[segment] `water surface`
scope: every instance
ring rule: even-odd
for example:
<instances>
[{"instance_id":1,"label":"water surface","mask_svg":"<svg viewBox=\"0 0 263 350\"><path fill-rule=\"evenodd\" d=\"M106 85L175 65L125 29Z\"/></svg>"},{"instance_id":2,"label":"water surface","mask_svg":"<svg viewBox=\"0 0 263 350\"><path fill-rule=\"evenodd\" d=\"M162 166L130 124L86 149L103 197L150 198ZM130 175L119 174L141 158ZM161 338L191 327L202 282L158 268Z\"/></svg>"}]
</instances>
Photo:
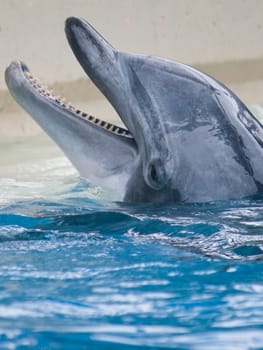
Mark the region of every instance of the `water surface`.
<instances>
[{"instance_id":1,"label":"water surface","mask_svg":"<svg viewBox=\"0 0 263 350\"><path fill-rule=\"evenodd\" d=\"M205 204L129 205L118 202L114 193L108 193L79 178L68 162L46 138L38 138L0 146L1 189L0 206L0 349L9 349L185 349L263 349L263 344L263 201L262 197Z\"/></svg>"}]
</instances>

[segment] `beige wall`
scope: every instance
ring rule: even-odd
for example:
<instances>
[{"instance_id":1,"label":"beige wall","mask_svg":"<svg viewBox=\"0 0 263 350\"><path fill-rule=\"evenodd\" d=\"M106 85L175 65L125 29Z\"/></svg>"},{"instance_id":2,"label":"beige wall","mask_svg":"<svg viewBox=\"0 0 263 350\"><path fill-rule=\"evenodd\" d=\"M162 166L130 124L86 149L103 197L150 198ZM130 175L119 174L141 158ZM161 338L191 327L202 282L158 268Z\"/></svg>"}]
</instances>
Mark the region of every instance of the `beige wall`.
<instances>
[{"instance_id":1,"label":"beige wall","mask_svg":"<svg viewBox=\"0 0 263 350\"><path fill-rule=\"evenodd\" d=\"M82 16L92 23L117 49L157 55L171 58L190 63L223 62L221 61L259 58L263 57L263 0L139 0L0 0L0 64L1 72L12 59L24 59L41 76L49 82L76 79L81 76L81 72L72 55L67 45L64 33L64 19L71 15ZM1 76L0 83L0 90L5 87Z\"/></svg>"},{"instance_id":2,"label":"beige wall","mask_svg":"<svg viewBox=\"0 0 263 350\"><path fill-rule=\"evenodd\" d=\"M121 50L157 55L193 64L224 81L238 93L246 102L253 103L263 102L263 0L76 0L0 0L0 113L8 113L14 106L7 94L3 77L4 69L12 60L21 59L27 63L35 75L45 82L51 84L67 82L66 87L62 91L70 94L70 98L74 98L74 93L82 96L84 92L76 89L76 81L84 75L67 44L64 33L64 19L71 15L84 17L116 47ZM75 81L75 85L70 84Z\"/></svg>"}]
</instances>

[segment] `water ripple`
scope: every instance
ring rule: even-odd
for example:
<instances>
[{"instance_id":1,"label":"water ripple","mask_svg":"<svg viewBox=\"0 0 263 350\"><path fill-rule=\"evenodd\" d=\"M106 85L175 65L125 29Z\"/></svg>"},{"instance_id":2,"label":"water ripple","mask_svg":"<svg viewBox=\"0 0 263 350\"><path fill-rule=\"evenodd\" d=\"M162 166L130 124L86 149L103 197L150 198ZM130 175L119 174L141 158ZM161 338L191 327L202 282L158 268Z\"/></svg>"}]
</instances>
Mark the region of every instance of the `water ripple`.
<instances>
[{"instance_id":1,"label":"water ripple","mask_svg":"<svg viewBox=\"0 0 263 350\"><path fill-rule=\"evenodd\" d=\"M201 204L155 205L132 205L104 201L99 199L78 197L86 185L77 183L55 198L25 200L3 205L0 210L0 349L24 349L29 348L86 349L99 348L126 349L147 348L210 349L213 343L213 349L239 349L262 348L263 305L262 301L263 281L262 267L263 253L263 200L258 198L235 201Z\"/></svg>"}]
</instances>

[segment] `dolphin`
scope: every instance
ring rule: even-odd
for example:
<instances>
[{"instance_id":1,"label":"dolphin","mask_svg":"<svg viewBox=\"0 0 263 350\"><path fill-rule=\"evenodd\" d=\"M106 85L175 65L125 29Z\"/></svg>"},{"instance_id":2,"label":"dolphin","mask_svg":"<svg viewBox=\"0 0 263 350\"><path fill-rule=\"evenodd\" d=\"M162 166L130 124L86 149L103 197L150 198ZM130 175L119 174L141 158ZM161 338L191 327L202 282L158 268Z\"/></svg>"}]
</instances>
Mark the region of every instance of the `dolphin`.
<instances>
[{"instance_id":1,"label":"dolphin","mask_svg":"<svg viewBox=\"0 0 263 350\"><path fill-rule=\"evenodd\" d=\"M119 193L124 201L135 202L205 202L219 200L237 199L257 194L263 191L263 137L262 126L235 94L218 81L200 71L179 62L152 56L132 54L116 50L85 20L75 17L71 17L66 20L65 31L70 46L83 69L116 110L126 128L119 127L76 109L48 90L36 81L25 64L19 61L11 63L5 73L6 82L12 96L34 119L59 146L77 169L82 177L88 178L91 182L110 188Z\"/></svg>"}]
</instances>

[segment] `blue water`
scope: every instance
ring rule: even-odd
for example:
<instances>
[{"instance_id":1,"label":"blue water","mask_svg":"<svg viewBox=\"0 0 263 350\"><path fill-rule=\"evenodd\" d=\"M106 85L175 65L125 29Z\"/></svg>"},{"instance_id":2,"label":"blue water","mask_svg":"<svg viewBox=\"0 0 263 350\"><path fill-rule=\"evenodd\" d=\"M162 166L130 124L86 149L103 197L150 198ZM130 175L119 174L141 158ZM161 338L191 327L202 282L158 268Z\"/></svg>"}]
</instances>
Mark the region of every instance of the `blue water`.
<instances>
[{"instance_id":1,"label":"blue water","mask_svg":"<svg viewBox=\"0 0 263 350\"><path fill-rule=\"evenodd\" d=\"M23 194L1 202L0 209L0 349L170 349L263 349L263 198L259 198L203 204L129 205L103 198L100 191L74 175L70 174L63 180L59 175L55 178L52 191L50 181L41 181L42 187L27 179L14 184L16 190L28 184ZM2 181L2 191L11 194L13 185L7 175ZM52 173L60 173L58 162L53 163Z\"/></svg>"}]
</instances>

